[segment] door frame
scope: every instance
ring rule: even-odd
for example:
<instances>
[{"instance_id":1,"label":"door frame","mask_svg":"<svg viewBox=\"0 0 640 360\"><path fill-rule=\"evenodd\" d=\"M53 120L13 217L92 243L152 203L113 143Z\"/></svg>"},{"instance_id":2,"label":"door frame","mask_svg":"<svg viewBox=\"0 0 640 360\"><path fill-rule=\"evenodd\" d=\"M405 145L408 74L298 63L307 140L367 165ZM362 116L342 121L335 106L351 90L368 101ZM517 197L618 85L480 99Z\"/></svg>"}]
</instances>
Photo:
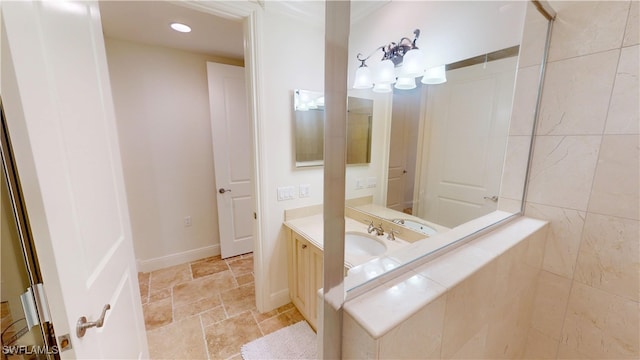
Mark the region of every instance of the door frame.
<instances>
[{"instance_id":1,"label":"door frame","mask_svg":"<svg viewBox=\"0 0 640 360\"><path fill-rule=\"evenodd\" d=\"M242 20L245 44L244 55L245 78L247 93L248 113L250 120L252 144L253 168L254 206L256 217L254 224L254 279L257 310L262 312L267 310L269 294L265 294L266 290L264 285L267 281L264 269L262 234L267 233L266 224L262 219L267 210L262 199L263 194L267 193L265 180L266 174L263 166L265 162L262 154L267 153L264 136L266 130L263 119L264 110L262 98L263 90L261 54L263 50L262 38L258 35L262 33L263 25L263 12L264 6L262 2L253 3L248 1L228 2L200 2L191 0L185 1L168 1L199 11L234 20Z\"/></svg>"}]
</instances>

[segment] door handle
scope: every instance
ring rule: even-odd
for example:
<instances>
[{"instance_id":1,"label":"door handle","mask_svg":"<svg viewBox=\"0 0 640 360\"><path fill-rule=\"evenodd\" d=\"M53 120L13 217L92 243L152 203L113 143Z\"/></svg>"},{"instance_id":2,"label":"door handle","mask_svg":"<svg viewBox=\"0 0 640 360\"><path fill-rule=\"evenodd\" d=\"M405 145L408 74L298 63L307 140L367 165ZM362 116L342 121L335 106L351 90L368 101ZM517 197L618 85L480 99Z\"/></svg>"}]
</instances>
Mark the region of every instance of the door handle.
<instances>
[{"instance_id":1,"label":"door handle","mask_svg":"<svg viewBox=\"0 0 640 360\"><path fill-rule=\"evenodd\" d=\"M99 319L93 322L88 322L85 316L80 317L77 322L76 329L76 334L78 338L82 338L85 334L87 329L94 327L99 328L103 326L106 313L110 308L110 304L106 304L103 308L101 315Z\"/></svg>"},{"instance_id":2,"label":"door handle","mask_svg":"<svg viewBox=\"0 0 640 360\"><path fill-rule=\"evenodd\" d=\"M488 197L486 196L482 198L486 200L492 200L490 201L497 202L498 200L498 196L494 195L495 196Z\"/></svg>"},{"instance_id":3,"label":"door handle","mask_svg":"<svg viewBox=\"0 0 640 360\"><path fill-rule=\"evenodd\" d=\"M226 192L231 192L231 189L227 189L221 188L217 191L221 194L224 194Z\"/></svg>"}]
</instances>

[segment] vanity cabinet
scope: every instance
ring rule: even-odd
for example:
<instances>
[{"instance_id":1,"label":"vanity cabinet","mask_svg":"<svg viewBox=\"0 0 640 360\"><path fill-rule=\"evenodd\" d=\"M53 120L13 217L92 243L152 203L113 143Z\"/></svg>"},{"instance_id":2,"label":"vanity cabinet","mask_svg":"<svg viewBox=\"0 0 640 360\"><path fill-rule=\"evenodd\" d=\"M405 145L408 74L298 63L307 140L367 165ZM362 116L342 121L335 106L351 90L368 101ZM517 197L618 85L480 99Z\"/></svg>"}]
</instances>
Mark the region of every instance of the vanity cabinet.
<instances>
[{"instance_id":1,"label":"vanity cabinet","mask_svg":"<svg viewBox=\"0 0 640 360\"><path fill-rule=\"evenodd\" d=\"M323 251L295 231L289 229L288 244L288 267L289 291L291 299L293 303L313 328L316 329L317 319L317 292L323 285Z\"/></svg>"}]
</instances>

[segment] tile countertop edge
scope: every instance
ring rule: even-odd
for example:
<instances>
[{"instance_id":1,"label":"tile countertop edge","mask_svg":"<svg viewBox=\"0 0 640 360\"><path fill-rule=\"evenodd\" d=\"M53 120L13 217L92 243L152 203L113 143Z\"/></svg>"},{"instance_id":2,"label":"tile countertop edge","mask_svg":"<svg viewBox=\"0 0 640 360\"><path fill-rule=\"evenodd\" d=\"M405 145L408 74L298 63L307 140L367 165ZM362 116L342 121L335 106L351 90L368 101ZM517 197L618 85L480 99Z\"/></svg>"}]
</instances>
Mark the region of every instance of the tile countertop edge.
<instances>
[{"instance_id":1,"label":"tile countertop edge","mask_svg":"<svg viewBox=\"0 0 640 360\"><path fill-rule=\"evenodd\" d=\"M388 281L373 289L353 299L347 301L344 305L344 310L360 324L374 339L378 339L450 289L464 279L454 280L448 288L425 275L431 262L414 269L408 271L396 278ZM473 271L461 273L460 276L466 278L490 262L521 241L547 226L548 222L529 218L523 216L499 227L488 233L462 246L463 247L477 247L491 253L491 259L481 262ZM465 252L453 251L441 255L433 260L452 262L464 260ZM400 307L396 306L403 295L409 300ZM505 238L511 241L500 241ZM423 295L417 299L415 295Z\"/></svg>"}]
</instances>

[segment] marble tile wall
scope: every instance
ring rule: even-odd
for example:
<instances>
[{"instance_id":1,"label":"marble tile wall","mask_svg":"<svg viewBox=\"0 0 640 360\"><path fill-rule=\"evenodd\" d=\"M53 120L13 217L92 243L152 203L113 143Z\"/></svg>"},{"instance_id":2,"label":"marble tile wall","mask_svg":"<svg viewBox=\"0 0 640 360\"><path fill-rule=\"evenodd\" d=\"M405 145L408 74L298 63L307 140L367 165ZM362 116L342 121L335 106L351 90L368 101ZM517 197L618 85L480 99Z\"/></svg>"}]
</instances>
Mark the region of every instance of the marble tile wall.
<instances>
[{"instance_id":1,"label":"marble tile wall","mask_svg":"<svg viewBox=\"0 0 640 360\"><path fill-rule=\"evenodd\" d=\"M640 359L640 278L639 189L640 185L639 132L640 93L638 82L639 62L639 1L550 1L551 5L558 13L552 34L539 123L536 134L525 215L550 221L550 229L545 249L542 273L538 280L531 326L528 333L524 357L543 359Z\"/></svg>"}]
</instances>

